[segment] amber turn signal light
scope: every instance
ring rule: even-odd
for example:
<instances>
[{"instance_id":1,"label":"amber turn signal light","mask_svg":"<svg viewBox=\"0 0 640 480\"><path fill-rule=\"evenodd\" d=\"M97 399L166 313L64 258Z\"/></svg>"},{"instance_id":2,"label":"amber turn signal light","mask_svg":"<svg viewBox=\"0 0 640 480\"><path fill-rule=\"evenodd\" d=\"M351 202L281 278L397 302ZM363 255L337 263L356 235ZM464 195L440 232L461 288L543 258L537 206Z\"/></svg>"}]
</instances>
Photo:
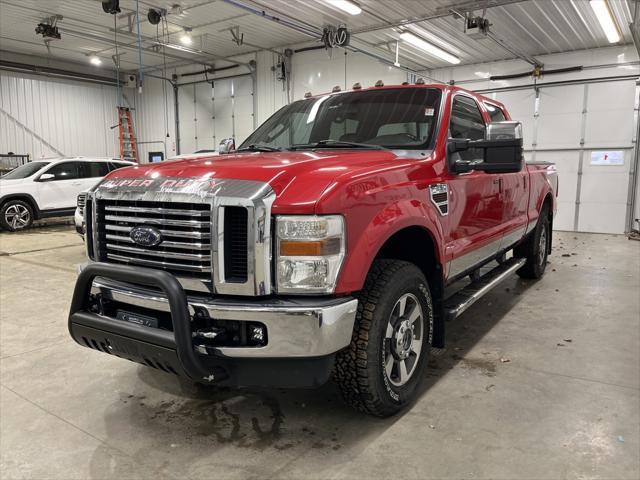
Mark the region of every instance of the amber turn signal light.
<instances>
[{"instance_id":1,"label":"amber turn signal light","mask_svg":"<svg viewBox=\"0 0 640 480\"><path fill-rule=\"evenodd\" d=\"M280 256L290 256L294 257L299 256L323 256L337 254L340 252L340 238L331 238L329 239L314 241L296 241L284 240L280 242Z\"/></svg>"}]
</instances>

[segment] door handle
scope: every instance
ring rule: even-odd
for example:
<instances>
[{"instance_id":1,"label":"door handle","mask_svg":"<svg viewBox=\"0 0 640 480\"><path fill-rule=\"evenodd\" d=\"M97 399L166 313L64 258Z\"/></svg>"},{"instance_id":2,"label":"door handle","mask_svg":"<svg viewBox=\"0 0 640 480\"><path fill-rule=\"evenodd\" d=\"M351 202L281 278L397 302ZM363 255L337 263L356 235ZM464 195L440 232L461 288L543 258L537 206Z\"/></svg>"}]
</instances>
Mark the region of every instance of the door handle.
<instances>
[{"instance_id":1,"label":"door handle","mask_svg":"<svg viewBox=\"0 0 640 480\"><path fill-rule=\"evenodd\" d=\"M493 184L496 185L497 183L498 187L499 193L502 193L503 191L503 180L502 178L498 178L493 180Z\"/></svg>"}]
</instances>

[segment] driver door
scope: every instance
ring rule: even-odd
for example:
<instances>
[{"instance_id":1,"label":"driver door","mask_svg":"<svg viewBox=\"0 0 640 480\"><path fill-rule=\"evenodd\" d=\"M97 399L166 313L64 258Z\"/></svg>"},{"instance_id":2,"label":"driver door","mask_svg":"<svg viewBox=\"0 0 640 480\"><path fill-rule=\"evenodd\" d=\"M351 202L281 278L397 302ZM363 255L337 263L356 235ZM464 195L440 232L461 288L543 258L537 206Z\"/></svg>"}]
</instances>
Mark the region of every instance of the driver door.
<instances>
[{"instance_id":1,"label":"driver door","mask_svg":"<svg viewBox=\"0 0 640 480\"><path fill-rule=\"evenodd\" d=\"M68 161L55 164L43 173L38 179L38 194L41 210L68 209L72 208L76 205L77 195L83 188L83 182L81 176L81 162L75 161ZM41 180L42 175L49 174L55 175L52 179L45 180Z\"/></svg>"},{"instance_id":2,"label":"driver door","mask_svg":"<svg viewBox=\"0 0 640 480\"><path fill-rule=\"evenodd\" d=\"M482 171L457 174L451 173L448 181L449 189L449 230L447 239L448 279L452 278L467 272L488 258L498 253L502 234L503 210L501 195L501 179L499 174L489 174ZM457 92L452 99L449 138L480 140L485 139L485 121L477 103L473 97ZM482 154L476 150L471 149L452 154L449 161L464 160L475 160Z\"/></svg>"}]
</instances>

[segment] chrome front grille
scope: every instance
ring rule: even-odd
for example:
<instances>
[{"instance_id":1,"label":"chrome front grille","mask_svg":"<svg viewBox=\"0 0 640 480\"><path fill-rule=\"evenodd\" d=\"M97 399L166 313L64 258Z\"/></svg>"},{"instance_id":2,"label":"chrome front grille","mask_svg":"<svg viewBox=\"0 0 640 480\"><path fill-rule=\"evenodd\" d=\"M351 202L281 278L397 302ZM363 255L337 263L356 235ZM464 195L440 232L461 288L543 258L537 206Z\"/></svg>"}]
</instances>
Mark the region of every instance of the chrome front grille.
<instances>
[{"instance_id":1,"label":"chrome front grille","mask_svg":"<svg viewBox=\"0 0 640 480\"><path fill-rule=\"evenodd\" d=\"M212 236L211 205L207 203L184 203L145 201L113 200L102 200L97 202L96 209L100 257L109 262L154 267L169 271L178 277L196 279L210 286L212 282L212 253L211 242ZM143 247L134 242L130 236L130 232L135 226L153 226L161 232L163 240L159 245L152 247Z\"/></svg>"},{"instance_id":2,"label":"chrome front grille","mask_svg":"<svg viewBox=\"0 0 640 480\"><path fill-rule=\"evenodd\" d=\"M276 195L268 184L256 181L227 179L158 177L154 178L120 178L108 179L87 196L85 210L87 254L94 261L134 265L165 270L175 275L186 290L227 295L258 296L271 294L271 208ZM133 228L148 226L161 233L162 241L155 246L145 247L133 241L131 234Z\"/></svg>"}]
</instances>

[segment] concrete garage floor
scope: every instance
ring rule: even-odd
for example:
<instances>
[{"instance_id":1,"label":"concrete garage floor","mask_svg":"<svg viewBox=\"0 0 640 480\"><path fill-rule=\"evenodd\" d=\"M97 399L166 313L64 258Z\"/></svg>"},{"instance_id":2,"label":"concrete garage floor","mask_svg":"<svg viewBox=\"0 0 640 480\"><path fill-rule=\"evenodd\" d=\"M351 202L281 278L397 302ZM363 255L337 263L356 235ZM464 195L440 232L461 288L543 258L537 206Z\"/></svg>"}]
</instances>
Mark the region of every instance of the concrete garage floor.
<instances>
[{"instance_id":1,"label":"concrete garage floor","mask_svg":"<svg viewBox=\"0 0 640 480\"><path fill-rule=\"evenodd\" d=\"M640 477L640 243L618 236L559 233L546 277L537 284L511 278L449 327L448 348L433 355L424 393L406 414L385 421L364 416L345 407L331 384L317 391L184 391L175 377L77 346L67 335L66 318L75 276L75 264L84 262L82 242L68 226L37 229L21 234L0 233L1 465L1 479L148 478L501 478L636 479Z\"/></svg>"}]
</instances>

